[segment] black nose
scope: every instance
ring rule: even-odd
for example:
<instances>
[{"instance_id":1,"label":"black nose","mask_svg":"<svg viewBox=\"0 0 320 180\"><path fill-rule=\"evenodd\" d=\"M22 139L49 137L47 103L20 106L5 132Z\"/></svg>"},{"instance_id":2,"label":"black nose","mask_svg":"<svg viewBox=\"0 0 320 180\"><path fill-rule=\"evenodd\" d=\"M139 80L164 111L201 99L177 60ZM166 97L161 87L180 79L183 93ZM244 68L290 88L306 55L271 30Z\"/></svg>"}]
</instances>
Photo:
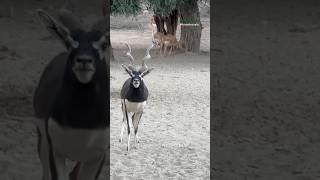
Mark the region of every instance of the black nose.
<instances>
[{"instance_id":1,"label":"black nose","mask_svg":"<svg viewBox=\"0 0 320 180\"><path fill-rule=\"evenodd\" d=\"M93 61L93 59L89 58L78 58L75 60L79 63L92 63Z\"/></svg>"}]
</instances>

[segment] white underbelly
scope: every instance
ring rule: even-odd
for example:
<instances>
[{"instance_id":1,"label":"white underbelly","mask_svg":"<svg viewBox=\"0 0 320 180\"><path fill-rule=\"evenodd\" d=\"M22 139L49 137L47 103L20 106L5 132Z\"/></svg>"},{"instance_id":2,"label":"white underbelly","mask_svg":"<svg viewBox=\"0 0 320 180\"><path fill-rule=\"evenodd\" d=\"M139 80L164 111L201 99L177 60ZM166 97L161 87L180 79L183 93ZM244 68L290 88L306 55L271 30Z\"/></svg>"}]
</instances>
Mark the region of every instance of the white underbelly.
<instances>
[{"instance_id":1,"label":"white underbelly","mask_svg":"<svg viewBox=\"0 0 320 180\"><path fill-rule=\"evenodd\" d=\"M65 128L58 125L53 119L49 119L48 125L48 129L50 137L51 138L54 151L67 158L72 160L83 161L89 160L96 157L101 155L105 152L108 147L109 141L108 137L109 132L109 128L105 130L89 130L77 129Z\"/></svg>"},{"instance_id":2,"label":"white underbelly","mask_svg":"<svg viewBox=\"0 0 320 180\"><path fill-rule=\"evenodd\" d=\"M138 112L142 112L146 105L146 101L140 102L131 102L126 99L122 99L122 103L126 102L125 103L127 111L127 112L131 112L135 113Z\"/></svg>"}]
</instances>

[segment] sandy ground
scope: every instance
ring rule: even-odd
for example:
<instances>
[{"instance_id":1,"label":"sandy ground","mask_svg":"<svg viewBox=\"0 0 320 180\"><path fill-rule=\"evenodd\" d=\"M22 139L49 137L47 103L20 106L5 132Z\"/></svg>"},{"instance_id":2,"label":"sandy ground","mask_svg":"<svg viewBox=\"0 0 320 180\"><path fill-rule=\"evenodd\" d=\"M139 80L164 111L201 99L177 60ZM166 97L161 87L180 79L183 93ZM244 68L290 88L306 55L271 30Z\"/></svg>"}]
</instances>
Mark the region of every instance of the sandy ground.
<instances>
[{"instance_id":1,"label":"sandy ground","mask_svg":"<svg viewBox=\"0 0 320 180\"><path fill-rule=\"evenodd\" d=\"M149 17L140 16L137 21L120 17L111 17L111 40L115 50L116 62L111 64L111 137L110 141L111 149L111 165L110 169L112 177L130 177L133 179L209 179L210 173L210 135L210 122L209 118L210 104L210 80L209 57L209 44L210 40L209 33L209 18L203 17L203 23L205 27L203 32L200 55L190 54L179 54L171 57L163 58L159 56L158 49L153 49L151 52L152 59L148 62L148 66L156 69L146 77L145 81L150 91L150 97L139 127L140 136L141 140L136 149L132 149L128 154L126 151L126 134L123 143L119 143L119 138L122 119L121 105L119 97L119 92L123 82L129 77L120 66L121 63L129 63L129 59L124 56L126 50L122 42L127 42L131 44L133 50L133 54L139 66L145 53L145 49L151 45L151 30L148 25Z\"/></svg>"},{"instance_id":2,"label":"sandy ground","mask_svg":"<svg viewBox=\"0 0 320 180\"><path fill-rule=\"evenodd\" d=\"M213 57L214 88L215 93L213 101L214 120L213 145L214 177L218 180L282 180L286 179L297 180L313 180L320 179L319 156L320 141L319 106L320 89L319 82L319 48L320 33L319 29L320 5L319 1L231 1L215 0L214 33L215 46Z\"/></svg>"},{"instance_id":3,"label":"sandy ground","mask_svg":"<svg viewBox=\"0 0 320 180\"><path fill-rule=\"evenodd\" d=\"M148 17L141 16L137 22L131 21L131 25L127 23L128 18L122 17L112 17L111 27L112 43L115 49L116 62L111 63L111 143L111 164L110 171L113 179L130 179L178 179L209 179L209 153L210 149L209 144L209 104L210 100L209 67L209 17L204 12L203 20L205 27L203 34L201 48L202 52L198 55L192 54L181 54L168 58L159 57L156 50L152 50L151 54L153 57L148 64L156 69L144 79L150 90L150 99L140 125L140 133L141 141L138 147L127 153L125 143L118 143L122 116L120 105L119 92L121 86L128 76L120 67L120 63L128 62L127 58L123 56L124 48L121 42L126 41L131 44L137 61L144 56L145 50L150 44L151 36L151 31L148 26ZM63 49L59 42L48 38L49 34L36 20L31 14L34 9L45 6L43 1L35 1L33 5L20 3L15 4L10 1L2 1L0 9L0 126L0 180L9 180L39 179L41 167L36 151L36 138L32 105L32 98L34 89L38 81L41 72L50 59ZM14 17L8 17L8 9L11 6L15 7ZM123 136L125 142L127 136Z\"/></svg>"},{"instance_id":4,"label":"sandy ground","mask_svg":"<svg viewBox=\"0 0 320 180\"><path fill-rule=\"evenodd\" d=\"M120 101L118 92L122 84L128 75L123 73L123 71L117 64L112 66L111 74L115 77L111 79L111 94L112 92L111 107L111 174L117 177L122 176L130 176L136 179L209 179L209 140L209 82L209 69L207 56L203 56L189 57L182 56L170 59L152 59L148 65L156 68L145 80L151 94L139 128L140 136L141 140L137 149L133 149L128 154L126 151L126 143L118 143L122 118ZM198 63L194 63L193 59L197 59ZM126 135L123 141L126 142Z\"/></svg>"}]
</instances>

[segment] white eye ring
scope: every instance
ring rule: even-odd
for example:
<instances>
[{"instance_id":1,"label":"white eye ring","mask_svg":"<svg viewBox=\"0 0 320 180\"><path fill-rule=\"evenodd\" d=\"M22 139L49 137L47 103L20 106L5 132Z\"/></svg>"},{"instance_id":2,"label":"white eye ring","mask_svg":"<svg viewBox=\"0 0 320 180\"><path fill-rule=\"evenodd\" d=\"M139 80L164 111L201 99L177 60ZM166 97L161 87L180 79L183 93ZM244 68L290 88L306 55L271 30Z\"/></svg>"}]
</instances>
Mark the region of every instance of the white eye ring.
<instances>
[{"instance_id":1,"label":"white eye ring","mask_svg":"<svg viewBox=\"0 0 320 180\"><path fill-rule=\"evenodd\" d=\"M141 80L142 82L144 80L141 74L140 73L139 77Z\"/></svg>"}]
</instances>

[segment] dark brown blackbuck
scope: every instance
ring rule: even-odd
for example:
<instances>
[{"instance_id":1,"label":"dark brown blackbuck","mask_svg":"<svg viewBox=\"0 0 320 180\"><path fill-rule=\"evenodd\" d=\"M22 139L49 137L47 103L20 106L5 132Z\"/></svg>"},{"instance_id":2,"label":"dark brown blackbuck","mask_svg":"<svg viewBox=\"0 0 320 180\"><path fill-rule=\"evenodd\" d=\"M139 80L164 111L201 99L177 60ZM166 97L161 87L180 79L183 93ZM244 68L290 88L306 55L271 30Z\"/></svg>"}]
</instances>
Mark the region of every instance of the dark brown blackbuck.
<instances>
[{"instance_id":1,"label":"dark brown blackbuck","mask_svg":"<svg viewBox=\"0 0 320 180\"><path fill-rule=\"evenodd\" d=\"M42 74L34 95L34 107L36 119L36 125L38 133L38 151L42 166L43 173L42 180L97 180L103 167L106 156L106 151L109 146L109 136L110 122L107 98L109 97L109 85L107 77L109 69L107 56L109 52L108 42L109 38L109 31L95 29L85 30L79 20L70 13L61 10L60 17L56 19L43 10L37 10L37 15L48 31L58 38L66 48L66 51L59 54L50 61L44 70ZM76 163L71 172L66 172L66 162L68 159Z\"/></svg>"},{"instance_id":2,"label":"dark brown blackbuck","mask_svg":"<svg viewBox=\"0 0 320 180\"><path fill-rule=\"evenodd\" d=\"M130 137L134 130L135 140L134 138L135 148L138 141L139 142L137 134L140 121L145 107L148 99L149 93L148 89L144 81L144 77L151 72L155 68L148 68L145 62L151 58L150 53L150 49L155 45L153 44L146 50L146 55L143 59L142 66L138 66L134 65L134 58L131 53L131 49L130 45L126 43L129 50L126 54L129 58L131 63L127 65L122 64L122 66L129 75L131 77L127 79L122 87L120 94L121 98L122 109L123 115L122 126L120 136L120 142L122 142L124 129L127 123L128 136L127 143L127 151L131 150L130 149Z\"/></svg>"}]
</instances>

